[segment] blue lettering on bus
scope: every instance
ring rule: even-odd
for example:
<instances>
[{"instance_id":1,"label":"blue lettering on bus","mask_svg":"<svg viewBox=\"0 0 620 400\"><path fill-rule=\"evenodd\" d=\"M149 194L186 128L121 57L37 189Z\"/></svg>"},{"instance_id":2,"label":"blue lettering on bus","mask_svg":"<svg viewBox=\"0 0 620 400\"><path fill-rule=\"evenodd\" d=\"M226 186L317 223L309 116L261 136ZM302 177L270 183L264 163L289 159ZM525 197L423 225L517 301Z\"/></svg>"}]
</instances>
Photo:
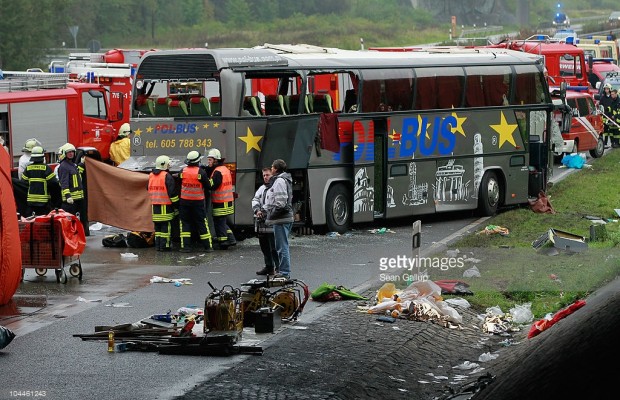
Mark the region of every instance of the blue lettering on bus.
<instances>
[{"instance_id":1,"label":"blue lettering on bus","mask_svg":"<svg viewBox=\"0 0 620 400\"><path fill-rule=\"evenodd\" d=\"M155 128L154 133L165 134L192 134L196 133L197 129L197 124L193 123L188 124L177 124L176 126L172 124L166 124L156 125Z\"/></svg>"},{"instance_id":2,"label":"blue lettering on bus","mask_svg":"<svg viewBox=\"0 0 620 400\"><path fill-rule=\"evenodd\" d=\"M452 115L444 118L438 116L434 117L433 130L430 134L430 140L426 137L428 133L426 129L422 130L420 127L427 127L429 123L427 116L420 118L404 118L403 120L401 141L399 157L409 158L413 157L419 146L420 155L429 156L434 154L441 155L448 155L452 153L456 144L456 138L451 128L457 124L456 120Z\"/></svg>"},{"instance_id":3,"label":"blue lettering on bus","mask_svg":"<svg viewBox=\"0 0 620 400\"><path fill-rule=\"evenodd\" d=\"M441 136L447 141L447 145L445 142L440 142L438 148L440 154L444 155L452 153L455 147L456 143L456 137L452 129L452 128L457 126L457 122L455 116L449 116L444 118L441 124Z\"/></svg>"}]
</instances>

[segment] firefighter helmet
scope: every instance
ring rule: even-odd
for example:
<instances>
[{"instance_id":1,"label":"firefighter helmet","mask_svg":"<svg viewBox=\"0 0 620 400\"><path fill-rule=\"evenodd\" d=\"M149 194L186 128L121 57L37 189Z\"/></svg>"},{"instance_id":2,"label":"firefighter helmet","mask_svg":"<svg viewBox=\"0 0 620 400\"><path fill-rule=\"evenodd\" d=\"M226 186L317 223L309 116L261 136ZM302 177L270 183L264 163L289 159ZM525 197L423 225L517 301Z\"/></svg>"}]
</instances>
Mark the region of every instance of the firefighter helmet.
<instances>
[{"instance_id":1,"label":"firefighter helmet","mask_svg":"<svg viewBox=\"0 0 620 400\"><path fill-rule=\"evenodd\" d=\"M612 85L608 82L609 83L605 83L603 87L605 90L606 88L611 90L612 89Z\"/></svg>"},{"instance_id":2,"label":"firefighter helmet","mask_svg":"<svg viewBox=\"0 0 620 400\"><path fill-rule=\"evenodd\" d=\"M41 144L37 139L33 138L31 138L26 141L22 150L22 152L31 152L34 147L37 146L41 146Z\"/></svg>"},{"instance_id":3,"label":"firefighter helmet","mask_svg":"<svg viewBox=\"0 0 620 400\"><path fill-rule=\"evenodd\" d=\"M61 160L65 159L68 152L76 152L76 150L75 146L70 143L66 143L59 148L58 153L59 160Z\"/></svg>"},{"instance_id":4,"label":"firefighter helmet","mask_svg":"<svg viewBox=\"0 0 620 400\"><path fill-rule=\"evenodd\" d=\"M120 128L119 130L118 137L127 137L132 131L129 123L123 123Z\"/></svg>"},{"instance_id":5,"label":"firefighter helmet","mask_svg":"<svg viewBox=\"0 0 620 400\"><path fill-rule=\"evenodd\" d=\"M202 157L198 151L197 151L194 150L189 152L185 161L185 163L189 165L192 164L198 164L202 158Z\"/></svg>"},{"instance_id":6,"label":"firefighter helmet","mask_svg":"<svg viewBox=\"0 0 620 400\"><path fill-rule=\"evenodd\" d=\"M159 169L160 170L167 170L169 167L170 159L167 155L162 155L158 157L157 158L155 162L155 168Z\"/></svg>"},{"instance_id":7,"label":"firefighter helmet","mask_svg":"<svg viewBox=\"0 0 620 400\"><path fill-rule=\"evenodd\" d=\"M208 158L213 158L217 160L221 160L221 154L219 150L215 148L211 149L210 149L207 155Z\"/></svg>"},{"instance_id":8,"label":"firefighter helmet","mask_svg":"<svg viewBox=\"0 0 620 400\"><path fill-rule=\"evenodd\" d=\"M44 149L40 146L36 146L32 148L31 155L31 159L36 159L41 158L41 160L44 156Z\"/></svg>"}]
</instances>

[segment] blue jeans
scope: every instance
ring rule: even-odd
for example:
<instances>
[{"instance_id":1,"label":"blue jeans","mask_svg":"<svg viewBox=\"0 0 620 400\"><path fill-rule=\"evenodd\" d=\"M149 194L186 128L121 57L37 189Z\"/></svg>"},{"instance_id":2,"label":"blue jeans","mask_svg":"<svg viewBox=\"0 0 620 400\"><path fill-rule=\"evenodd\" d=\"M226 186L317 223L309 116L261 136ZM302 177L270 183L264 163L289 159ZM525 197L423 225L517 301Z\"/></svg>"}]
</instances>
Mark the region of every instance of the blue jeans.
<instances>
[{"instance_id":1,"label":"blue jeans","mask_svg":"<svg viewBox=\"0 0 620 400\"><path fill-rule=\"evenodd\" d=\"M289 245L288 238L292 227L292 223L287 223L283 224L279 224L273 225L274 231L275 242L275 246L278 256L279 261L279 265L278 269L280 274L286 276L290 276L290 258Z\"/></svg>"}]
</instances>

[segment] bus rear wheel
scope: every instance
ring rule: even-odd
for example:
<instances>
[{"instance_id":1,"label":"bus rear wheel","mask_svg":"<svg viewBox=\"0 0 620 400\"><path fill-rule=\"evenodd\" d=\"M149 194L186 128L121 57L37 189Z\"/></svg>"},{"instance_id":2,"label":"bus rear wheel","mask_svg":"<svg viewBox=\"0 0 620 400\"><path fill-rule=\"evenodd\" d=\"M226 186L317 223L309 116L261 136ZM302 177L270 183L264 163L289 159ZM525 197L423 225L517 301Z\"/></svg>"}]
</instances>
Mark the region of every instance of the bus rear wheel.
<instances>
[{"instance_id":1,"label":"bus rear wheel","mask_svg":"<svg viewBox=\"0 0 620 400\"><path fill-rule=\"evenodd\" d=\"M336 232L341 234L347 232L350 228L352 217L352 209L351 196L345 185L341 184L336 184L331 187L328 192L325 206L327 227L329 232Z\"/></svg>"},{"instance_id":2,"label":"bus rear wheel","mask_svg":"<svg viewBox=\"0 0 620 400\"><path fill-rule=\"evenodd\" d=\"M497 211L500 199L500 185L495 172L488 172L483 175L479 190L479 202L478 207L479 213L483 216L493 216Z\"/></svg>"}]
</instances>

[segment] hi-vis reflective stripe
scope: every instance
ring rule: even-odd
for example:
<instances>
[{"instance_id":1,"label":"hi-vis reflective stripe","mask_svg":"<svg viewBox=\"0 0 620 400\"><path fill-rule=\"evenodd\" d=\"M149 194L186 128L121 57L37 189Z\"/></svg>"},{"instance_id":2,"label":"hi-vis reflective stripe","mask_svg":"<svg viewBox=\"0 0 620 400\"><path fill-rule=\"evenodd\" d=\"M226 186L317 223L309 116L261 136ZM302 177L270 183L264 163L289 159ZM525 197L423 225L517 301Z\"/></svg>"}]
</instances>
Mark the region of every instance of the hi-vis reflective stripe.
<instances>
[{"instance_id":1,"label":"hi-vis reflective stripe","mask_svg":"<svg viewBox=\"0 0 620 400\"><path fill-rule=\"evenodd\" d=\"M212 203L219 203L230 202L234 201L233 191L232 184L232 177L230 171L227 167L223 166L218 166L214 171L219 171L222 176L222 182L219 188L213 192L212 197Z\"/></svg>"},{"instance_id":2,"label":"hi-vis reflective stripe","mask_svg":"<svg viewBox=\"0 0 620 400\"><path fill-rule=\"evenodd\" d=\"M213 205L213 216L224 216L234 214L234 203L232 202L226 202L222 203L218 203Z\"/></svg>"},{"instance_id":3,"label":"hi-vis reflective stripe","mask_svg":"<svg viewBox=\"0 0 620 400\"><path fill-rule=\"evenodd\" d=\"M181 190L181 194L180 198L186 200L204 200L204 190L202 184L200 180L199 168L195 166L184 168L181 174L182 180Z\"/></svg>"},{"instance_id":4,"label":"hi-vis reflective stripe","mask_svg":"<svg viewBox=\"0 0 620 400\"><path fill-rule=\"evenodd\" d=\"M165 181L167 174L164 170L158 174L150 174L148 190L150 195L151 203L154 204L164 205L168 205L173 204L168 194L167 187L166 189Z\"/></svg>"}]
</instances>

